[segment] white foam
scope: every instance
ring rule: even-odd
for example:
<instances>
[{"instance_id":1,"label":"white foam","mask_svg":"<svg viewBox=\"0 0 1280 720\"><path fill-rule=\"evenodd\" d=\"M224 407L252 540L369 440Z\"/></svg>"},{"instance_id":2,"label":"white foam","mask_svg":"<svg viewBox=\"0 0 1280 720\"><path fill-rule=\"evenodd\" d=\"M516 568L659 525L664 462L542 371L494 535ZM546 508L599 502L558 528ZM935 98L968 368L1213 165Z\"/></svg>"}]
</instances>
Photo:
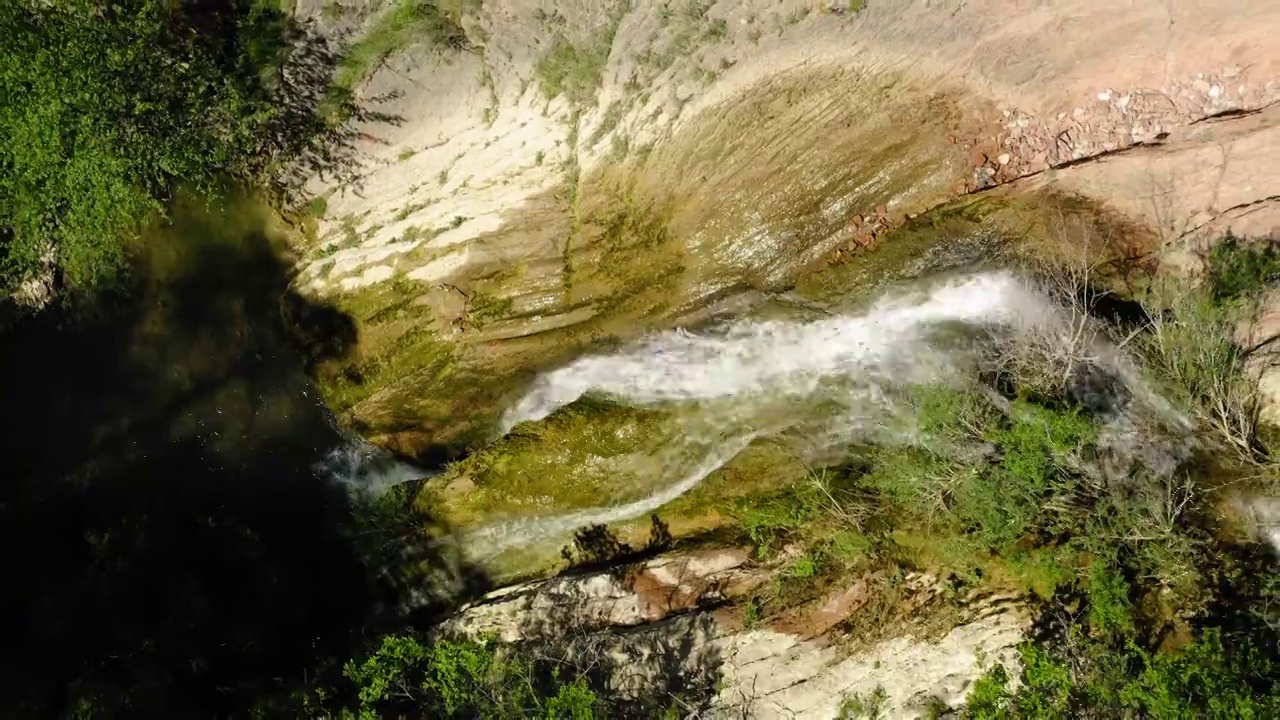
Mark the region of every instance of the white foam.
<instances>
[{"instance_id":1,"label":"white foam","mask_svg":"<svg viewBox=\"0 0 1280 720\"><path fill-rule=\"evenodd\" d=\"M388 453L359 438L348 438L346 442L330 451L315 469L318 474L342 485L352 491L379 494L397 484L426 477L431 473L398 460Z\"/></svg>"},{"instance_id":2,"label":"white foam","mask_svg":"<svg viewBox=\"0 0 1280 720\"><path fill-rule=\"evenodd\" d=\"M949 282L921 295L916 293L885 298L863 315L834 317L811 323L776 321L735 323L719 334L703 335L674 331L657 335L635 348L615 355L582 358L539 379L529 393L504 416L503 432L520 422L541 419L593 390L636 404L713 399L768 392L810 393L823 377L854 372L890 358L932 326L949 321L970 323L1035 321L1046 310L1045 303L1012 275L994 272Z\"/></svg>"},{"instance_id":3,"label":"white foam","mask_svg":"<svg viewBox=\"0 0 1280 720\"><path fill-rule=\"evenodd\" d=\"M739 321L709 333L664 332L615 354L581 358L538 379L530 390L504 417L504 431L521 422L541 419L588 393L601 393L630 405L681 405L676 447L655 448L664 477L649 478L654 493L633 502L576 511L555 517L504 522L471 532L465 540L471 553L482 556L564 533L585 525L626 520L648 514L692 489L758 437L775 436L790 429L816 451L846 445L854 438L894 433L894 421L903 411L894 392L904 384L934 382L957 376L964 349L933 342L934 331L945 323L1018 329L1039 324L1055 311L1049 301L1010 273L993 272L952 279L922 290L885 296L865 312L808 322Z\"/></svg>"}]
</instances>

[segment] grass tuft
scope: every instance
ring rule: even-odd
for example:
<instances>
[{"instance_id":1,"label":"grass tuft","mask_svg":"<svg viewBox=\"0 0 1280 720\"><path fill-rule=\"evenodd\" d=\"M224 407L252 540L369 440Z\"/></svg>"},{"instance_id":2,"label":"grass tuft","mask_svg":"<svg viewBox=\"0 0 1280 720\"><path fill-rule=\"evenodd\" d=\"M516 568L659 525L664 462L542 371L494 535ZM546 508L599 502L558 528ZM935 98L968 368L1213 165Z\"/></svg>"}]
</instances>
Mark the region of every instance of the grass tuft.
<instances>
[{"instance_id":1,"label":"grass tuft","mask_svg":"<svg viewBox=\"0 0 1280 720\"><path fill-rule=\"evenodd\" d=\"M442 10L438 0L396 0L393 6L379 17L368 31L344 52L334 77L334 85L347 91L353 91L373 74L393 53L419 43L428 43L438 48L460 51L470 50L471 43L460 23L460 15Z\"/></svg>"}]
</instances>

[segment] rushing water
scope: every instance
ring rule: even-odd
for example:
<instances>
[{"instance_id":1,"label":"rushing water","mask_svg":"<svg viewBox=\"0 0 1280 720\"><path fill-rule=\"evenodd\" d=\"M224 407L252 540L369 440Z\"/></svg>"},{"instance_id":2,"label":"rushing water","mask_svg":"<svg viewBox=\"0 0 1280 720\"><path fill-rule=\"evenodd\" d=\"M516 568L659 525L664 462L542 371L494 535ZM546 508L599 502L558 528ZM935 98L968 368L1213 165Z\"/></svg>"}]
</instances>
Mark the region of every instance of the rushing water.
<instances>
[{"instance_id":1,"label":"rushing water","mask_svg":"<svg viewBox=\"0 0 1280 720\"><path fill-rule=\"evenodd\" d=\"M929 331L941 323L1027 325L1041 322L1050 310L1045 300L1009 273L978 275L948 282L928 290L886 297L862 314L807 323L780 321L734 323L718 333L699 335L678 330L659 335L630 350L613 355L583 358L542 377L522 400L504 417L504 432L521 421L541 419L590 391L605 393L638 405L690 400L701 401L781 392L799 395L811 394L826 377L873 372L875 368L904 362L904 350L920 351Z\"/></svg>"},{"instance_id":2,"label":"rushing water","mask_svg":"<svg viewBox=\"0 0 1280 720\"><path fill-rule=\"evenodd\" d=\"M505 413L500 430L505 434L521 423L540 421L589 394L660 412L660 425L611 431L643 435L637 448L598 472L605 478L599 506L550 513L536 502L520 515L471 530L461 540L475 560L562 539L576 528L640 518L683 496L757 440L777 442L805 463L837 462L856 443L894 444L919 442L910 391L915 385L961 385L971 382L1003 343L1027 341L1064 343L1078 337L1076 320L1036 285L1011 272L997 271L951 277L887 293L863 310L809 321L740 319L698 332L675 330L656 334L612 353L582 357L544 375ZM1083 381L1077 391L1104 394L1103 405L1123 396L1126 410L1113 415L1097 446L1122 465L1134 462L1168 475L1188 456L1190 422L1141 382L1139 375L1115 348L1100 340L1086 349L1092 365L1109 380L1096 388ZM358 439L350 438L317 464L315 471L357 491L374 492L427 474ZM590 455L575 461L559 447L547 446L543 469L572 483L575 462L589 465L604 458ZM1175 432L1152 435L1146 427L1153 421Z\"/></svg>"},{"instance_id":3,"label":"rushing water","mask_svg":"<svg viewBox=\"0 0 1280 720\"><path fill-rule=\"evenodd\" d=\"M613 354L584 357L542 376L504 418L503 432L522 422L539 420L588 393L602 394L626 404L680 409L672 415L678 428L654 451L661 454L661 477L650 478L651 492L640 499L543 518L508 521L481 528L467 538L471 550L483 556L589 524L615 522L645 515L687 492L756 439L787 434L804 438L810 452L837 449L862 438L882 442L908 439L912 425L900 391L911 384L957 381L970 374L975 350L993 333L1021 333L1057 318L1053 302L1011 273L991 272L944 280L923 288L888 294L863 312L811 321L738 321L700 334L678 330L662 333Z\"/></svg>"},{"instance_id":4,"label":"rushing water","mask_svg":"<svg viewBox=\"0 0 1280 720\"><path fill-rule=\"evenodd\" d=\"M433 473L398 460L389 453L359 438L348 438L346 442L332 449L314 468L317 473L334 481L353 491L378 494L395 485L429 476Z\"/></svg>"}]
</instances>

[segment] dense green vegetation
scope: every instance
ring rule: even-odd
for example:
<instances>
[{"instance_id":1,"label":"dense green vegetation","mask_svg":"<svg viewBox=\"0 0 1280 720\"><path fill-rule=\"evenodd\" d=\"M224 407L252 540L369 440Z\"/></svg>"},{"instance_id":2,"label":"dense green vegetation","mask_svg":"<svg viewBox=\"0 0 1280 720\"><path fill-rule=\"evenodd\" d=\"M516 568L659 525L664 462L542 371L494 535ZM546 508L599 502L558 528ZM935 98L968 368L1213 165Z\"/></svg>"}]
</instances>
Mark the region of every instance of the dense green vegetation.
<instances>
[{"instance_id":1,"label":"dense green vegetation","mask_svg":"<svg viewBox=\"0 0 1280 720\"><path fill-rule=\"evenodd\" d=\"M1035 718L1098 717L1206 718L1271 718L1280 713L1280 666L1276 665L1274 639L1239 630L1226 632L1216 626L1203 629L1192 643L1173 651L1147 649L1135 636L1126 633L1120 640L1106 639L1116 629L1086 621L1071 625L1064 636L1051 642L1029 643L1021 647L1023 670L1021 687L1010 691L1010 678L1002 666L997 665L976 684L966 708L966 717L984 720L1021 717Z\"/></svg>"},{"instance_id":2,"label":"dense green vegetation","mask_svg":"<svg viewBox=\"0 0 1280 720\"><path fill-rule=\"evenodd\" d=\"M508 718L529 717L563 718L582 720L594 717L602 702L579 669L564 660L543 658L541 664L518 652L497 653L490 642L439 640L429 645L410 635L385 635L377 649L359 663L351 661L344 668L345 676L358 686L361 718L385 717L391 714L409 713L416 716L461 718L478 717Z\"/></svg>"},{"instance_id":3,"label":"dense green vegetation","mask_svg":"<svg viewBox=\"0 0 1280 720\"><path fill-rule=\"evenodd\" d=\"M1280 276L1280 248L1272 243L1260 242L1250 243L1229 234L1211 249L1208 266L1210 286L1215 300L1235 300L1261 290Z\"/></svg>"},{"instance_id":4,"label":"dense green vegetation","mask_svg":"<svg viewBox=\"0 0 1280 720\"><path fill-rule=\"evenodd\" d=\"M19 1L0 6L0 34L5 40L0 55L0 290L9 289L26 279L52 270L57 284L82 289L113 280L126 269L129 252L144 222L165 212L179 187L212 197L227 180L284 190L288 166L297 162L323 165L334 159L330 144L341 134L325 125L316 109L333 59L320 43L293 26L272 1L244 0L210 3L131 0L109 3L87 0Z\"/></svg>"},{"instance_id":5,"label":"dense green vegetation","mask_svg":"<svg viewBox=\"0 0 1280 720\"><path fill-rule=\"evenodd\" d=\"M1253 306L1271 271L1241 275L1240 268L1259 268L1274 249L1230 241L1212 254L1208 281L1196 290L1152 288L1143 295L1148 319L1137 331L1116 329L1117 341L1128 337L1151 382L1206 430L1193 441L1166 412L1131 395L1071 339L1108 330L1077 318L1056 334L1002 344L967 387L911 387L918 443L857 448L846 464L812 472L806 483L742 503L740 526L764 558L786 544L804 548L787 582L754 597L747 612L757 618L789 606L844 572L888 571L887 594L903 569L924 569L949 577L953 589L1011 586L1033 591L1044 607L1033 638L1021 647L1023 670L1015 688L1004 667L996 664L975 687L963 714L973 718L1132 717L1274 717L1280 710L1280 585L1269 580L1277 568L1270 552L1222 526L1223 498L1241 490L1275 491L1276 469L1257 431L1257 383L1243 369L1244 354L1230 342L1232 328ZM857 625L860 638L878 638L879 626L913 621L883 613L874 603L859 614L876 616L876 622ZM848 717L871 717L880 712L877 697L852 697L844 708ZM1090 295L1069 293L1070 303Z\"/></svg>"}]
</instances>

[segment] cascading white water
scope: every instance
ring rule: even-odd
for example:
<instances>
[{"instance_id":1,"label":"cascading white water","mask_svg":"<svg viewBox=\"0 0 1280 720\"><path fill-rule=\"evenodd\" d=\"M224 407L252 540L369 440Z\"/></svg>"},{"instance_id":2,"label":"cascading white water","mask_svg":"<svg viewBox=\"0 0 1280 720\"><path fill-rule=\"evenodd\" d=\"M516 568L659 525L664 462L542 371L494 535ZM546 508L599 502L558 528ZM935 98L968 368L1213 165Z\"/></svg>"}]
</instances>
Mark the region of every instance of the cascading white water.
<instances>
[{"instance_id":1,"label":"cascading white water","mask_svg":"<svg viewBox=\"0 0 1280 720\"><path fill-rule=\"evenodd\" d=\"M385 451L361 439L352 437L343 444L330 451L314 469L317 474L340 484L352 492L378 494L397 484L429 476L433 474L398 460Z\"/></svg>"},{"instance_id":2,"label":"cascading white water","mask_svg":"<svg viewBox=\"0 0 1280 720\"><path fill-rule=\"evenodd\" d=\"M539 379L532 390L504 416L504 433L521 421L541 419L592 390L632 403L650 404L668 401L705 400L779 391L791 394L810 394L823 378L854 372L900 358L902 346L916 344L927 329L942 322L1024 324L1040 323L1051 310L1046 300L1009 273L991 273L952 281L927 291L886 297L864 314L806 323L776 321L736 323L717 334L699 335L678 331L663 333L626 352L608 356L582 358Z\"/></svg>"},{"instance_id":3,"label":"cascading white water","mask_svg":"<svg viewBox=\"0 0 1280 720\"><path fill-rule=\"evenodd\" d=\"M640 500L612 507L586 509L549 518L522 520L491 525L470 533L467 537L467 548L474 554L492 554L539 538L562 535L584 526L610 523L642 516L675 499L689 490L707 476L748 446L753 437L749 435L731 440L716 448L697 466L679 481Z\"/></svg>"},{"instance_id":4,"label":"cascading white water","mask_svg":"<svg viewBox=\"0 0 1280 720\"><path fill-rule=\"evenodd\" d=\"M598 393L627 404L674 408L672 419L677 428L654 452L660 456L663 477L651 478L652 492L641 499L544 518L510 521L475 530L466 538L469 551L481 557L591 524L613 522L646 515L691 489L757 438L792 433L817 450L830 449L861 438L882 440L906 432L897 395L905 385L942 382L961 377L978 327L1017 332L1041 325L1057 314L1051 301L1010 273L995 272L950 279L928 288L886 296L864 312L809 322L739 321L710 333L665 332L617 354L581 358L538 379L531 390L504 416L503 432L522 422L541 419L588 393ZM946 340L943 328L958 324L963 331Z\"/></svg>"}]
</instances>

